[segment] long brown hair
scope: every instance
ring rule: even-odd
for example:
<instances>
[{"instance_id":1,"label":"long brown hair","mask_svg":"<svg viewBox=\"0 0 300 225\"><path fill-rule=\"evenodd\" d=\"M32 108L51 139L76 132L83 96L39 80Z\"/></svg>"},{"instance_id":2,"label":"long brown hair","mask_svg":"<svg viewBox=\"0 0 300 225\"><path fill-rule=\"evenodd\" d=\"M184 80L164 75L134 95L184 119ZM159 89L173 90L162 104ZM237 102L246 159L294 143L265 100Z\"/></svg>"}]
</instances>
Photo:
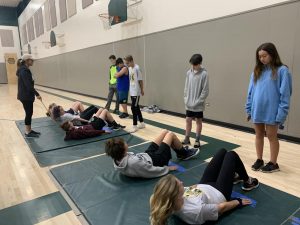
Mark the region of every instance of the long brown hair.
<instances>
[{"instance_id":1,"label":"long brown hair","mask_svg":"<svg viewBox=\"0 0 300 225\"><path fill-rule=\"evenodd\" d=\"M178 198L180 190L180 186L175 176L170 174L166 176L162 178L161 178L154 188L154 191L150 199L150 219L151 225L166 225L167 223L168 217L173 213L177 198Z\"/></svg>"},{"instance_id":2,"label":"long brown hair","mask_svg":"<svg viewBox=\"0 0 300 225\"><path fill-rule=\"evenodd\" d=\"M259 51L263 50L264 51L265 51L270 55L271 59L270 66L272 70L272 78L275 79L277 78L277 71L278 67L282 66L284 64L282 63L277 50L274 44L272 43L263 43L257 48L256 53L256 64L254 70L254 82L256 82L260 77L264 68L264 64L260 61L259 56Z\"/></svg>"}]
</instances>

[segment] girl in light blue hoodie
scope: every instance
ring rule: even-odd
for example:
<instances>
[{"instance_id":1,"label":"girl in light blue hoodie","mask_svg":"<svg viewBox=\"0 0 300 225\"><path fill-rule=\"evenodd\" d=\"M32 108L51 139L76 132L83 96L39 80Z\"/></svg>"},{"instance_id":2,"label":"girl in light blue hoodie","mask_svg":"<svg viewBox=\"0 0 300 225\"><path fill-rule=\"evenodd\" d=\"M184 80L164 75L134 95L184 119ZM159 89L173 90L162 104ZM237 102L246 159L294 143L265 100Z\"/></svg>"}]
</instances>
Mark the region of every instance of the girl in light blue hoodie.
<instances>
[{"instance_id":1,"label":"girl in light blue hoodie","mask_svg":"<svg viewBox=\"0 0 300 225\"><path fill-rule=\"evenodd\" d=\"M288 68L281 61L275 45L271 43L263 43L256 51L256 65L252 74L250 80L246 105L245 107L248 121L251 119L254 125L256 136L255 142L256 148L257 158L256 162L251 166L254 171L260 170L263 172L272 172L279 171L279 167L277 163L277 159L279 152L279 142L277 137L278 127L284 123L288 114L290 102L290 98L292 93L292 79ZM266 133L270 143L270 161L265 166L263 159L264 135Z\"/></svg>"}]
</instances>

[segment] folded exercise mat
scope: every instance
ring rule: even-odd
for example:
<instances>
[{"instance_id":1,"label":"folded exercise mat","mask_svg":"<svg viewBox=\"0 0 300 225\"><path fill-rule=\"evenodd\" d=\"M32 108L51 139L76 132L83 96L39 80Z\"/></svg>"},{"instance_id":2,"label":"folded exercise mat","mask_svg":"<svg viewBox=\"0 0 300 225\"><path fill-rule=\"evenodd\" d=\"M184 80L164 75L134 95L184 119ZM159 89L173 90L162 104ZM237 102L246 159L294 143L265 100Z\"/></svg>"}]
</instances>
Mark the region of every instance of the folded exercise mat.
<instances>
[{"instance_id":1,"label":"folded exercise mat","mask_svg":"<svg viewBox=\"0 0 300 225\"><path fill-rule=\"evenodd\" d=\"M153 179L142 179L126 177L114 171L111 161L108 157L101 156L96 158L85 160L78 163L71 164L55 168L51 170L52 173L91 225L104 225L108 224L125 225L139 224L140 225L149 224L149 199L152 193L154 186L159 178ZM300 206L300 199L296 197L280 191L271 187L261 184L259 188L248 192L243 192L239 185L235 185L234 190L255 200L257 204L255 208L249 206L236 210L221 217L217 224L231 225L240 224L250 225L255 224L280 224L290 217ZM199 162L199 166L191 168L184 173L172 172L187 186L198 183L207 164ZM185 224L179 218L172 217L169 224L176 225Z\"/></svg>"},{"instance_id":2,"label":"folded exercise mat","mask_svg":"<svg viewBox=\"0 0 300 225\"><path fill-rule=\"evenodd\" d=\"M39 153L35 153L35 156L40 166L44 167L47 166L55 165L63 163L81 159L89 157L100 154L105 153L105 146L106 140L101 140L103 141L99 141L68 147L62 148L56 151L48 151ZM126 134L121 137L128 143L128 146L136 145L144 142L144 140L140 138L130 134Z\"/></svg>"}]
</instances>

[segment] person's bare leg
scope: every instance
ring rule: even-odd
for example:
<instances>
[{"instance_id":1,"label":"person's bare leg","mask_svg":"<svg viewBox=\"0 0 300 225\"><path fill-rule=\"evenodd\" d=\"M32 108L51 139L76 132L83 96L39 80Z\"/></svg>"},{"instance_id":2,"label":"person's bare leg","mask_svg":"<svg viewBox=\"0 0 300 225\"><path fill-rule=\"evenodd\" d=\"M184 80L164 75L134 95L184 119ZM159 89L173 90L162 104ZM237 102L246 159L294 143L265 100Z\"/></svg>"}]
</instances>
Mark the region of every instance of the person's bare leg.
<instances>
[{"instance_id":1,"label":"person's bare leg","mask_svg":"<svg viewBox=\"0 0 300 225\"><path fill-rule=\"evenodd\" d=\"M26 134L30 133L31 129L31 125L25 125L25 132Z\"/></svg>"},{"instance_id":2,"label":"person's bare leg","mask_svg":"<svg viewBox=\"0 0 300 225\"><path fill-rule=\"evenodd\" d=\"M102 113L105 109L103 108L102 108L98 109L98 111L92 116L95 116L99 118ZM106 111L107 111L107 110L106 109Z\"/></svg>"},{"instance_id":3,"label":"person's bare leg","mask_svg":"<svg viewBox=\"0 0 300 225\"><path fill-rule=\"evenodd\" d=\"M127 108L127 104L121 104L122 109L123 111L121 112L126 113L128 114Z\"/></svg>"},{"instance_id":4,"label":"person's bare leg","mask_svg":"<svg viewBox=\"0 0 300 225\"><path fill-rule=\"evenodd\" d=\"M186 117L186 124L185 137L183 141L185 144L188 144L190 140L189 137L190 139L190 135L192 128L192 124L193 118L191 117Z\"/></svg>"},{"instance_id":5,"label":"person's bare leg","mask_svg":"<svg viewBox=\"0 0 300 225\"><path fill-rule=\"evenodd\" d=\"M195 119L196 121L196 140L198 141L199 141L202 130L202 118L197 118ZM197 139L198 137L198 140Z\"/></svg>"},{"instance_id":6,"label":"person's bare leg","mask_svg":"<svg viewBox=\"0 0 300 225\"><path fill-rule=\"evenodd\" d=\"M171 148L174 149L179 150L183 148L183 146L181 142L176 135L177 134L175 134L171 132L169 132L170 136L171 134L172 136Z\"/></svg>"},{"instance_id":7,"label":"person's bare leg","mask_svg":"<svg viewBox=\"0 0 300 225\"><path fill-rule=\"evenodd\" d=\"M157 144L159 146L161 144L165 137L168 132L169 131L165 129L159 134L161 135L157 136L153 142Z\"/></svg>"},{"instance_id":8,"label":"person's bare leg","mask_svg":"<svg viewBox=\"0 0 300 225\"><path fill-rule=\"evenodd\" d=\"M103 109L103 111L101 113L99 118L100 118L108 122L113 122L114 120L113 116L111 114L107 109Z\"/></svg>"},{"instance_id":9,"label":"person's bare leg","mask_svg":"<svg viewBox=\"0 0 300 225\"><path fill-rule=\"evenodd\" d=\"M75 112L80 112L80 113L84 111L84 107L82 103L78 101L77 101L73 103L71 107Z\"/></svg>"},{"instance_id":10,"label":"person's bare leg","mask_svg":"<svg viewBox=\"0 0 300 225\"><path fill-rule=\"evenodd\" d=\"M278 126L276 125L266 125L266 130L267 136L269 140L270 144L270 161L275 164L277 163L277 160L279 152L279 143L277 135L278 130Z\"/></svg>"},{"instance_id":11,"label":"person's bare leg","mask_svg":"<svg viewBox=\"0 0 300 225\"><path fill-rule=\"evenodd\" d=\"M265 125L263 124L254 124L255 134L256 135L255 140L255 145L256 149L257 159L261 159L262 161L263 155L264 141L265 129Z\"/></svg>"}]
</instances>

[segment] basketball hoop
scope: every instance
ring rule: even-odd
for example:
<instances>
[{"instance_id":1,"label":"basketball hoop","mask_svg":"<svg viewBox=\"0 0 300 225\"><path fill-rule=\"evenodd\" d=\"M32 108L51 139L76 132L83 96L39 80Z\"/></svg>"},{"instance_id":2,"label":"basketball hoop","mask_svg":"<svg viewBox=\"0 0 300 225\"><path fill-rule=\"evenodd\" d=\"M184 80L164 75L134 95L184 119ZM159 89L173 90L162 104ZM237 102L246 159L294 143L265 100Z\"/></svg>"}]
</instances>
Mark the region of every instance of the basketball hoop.
<instances>
[{"instance_id":1,"label":"basketball hoop","mask_svg":"<svg viewBox=\"0 0 300 225\"><path fill-rule=\"evenodd\" d=\"M104 29L107 30L111 29L111 25L114 18L113 16L109 16L109 14L107 13L101 13L97 16L99 16L102 22L103 26Z\"/></svg>"}]
</instances>

